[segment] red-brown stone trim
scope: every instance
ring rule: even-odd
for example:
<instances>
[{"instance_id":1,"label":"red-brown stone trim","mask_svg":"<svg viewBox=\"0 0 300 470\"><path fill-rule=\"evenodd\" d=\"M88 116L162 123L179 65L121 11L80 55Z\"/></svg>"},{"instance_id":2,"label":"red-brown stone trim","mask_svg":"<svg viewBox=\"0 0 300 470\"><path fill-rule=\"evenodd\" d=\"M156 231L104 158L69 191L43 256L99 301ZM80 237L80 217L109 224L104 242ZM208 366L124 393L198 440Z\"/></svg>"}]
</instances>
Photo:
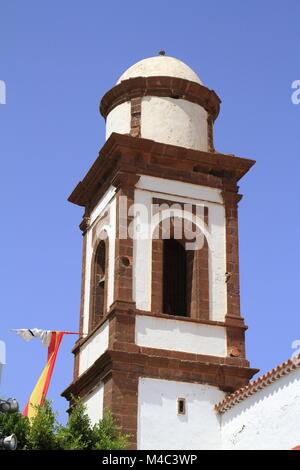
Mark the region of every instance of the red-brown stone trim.
<instances>
[{"instance_id":1,"label":"red-brown stone trim","mask_svg":"<svg viewBox=\"0 0 300 470\"><path fill-rule=\"evenodd\" d=\"M226 230L226 274L227 296L227 316L234 319L240 317L240 302L239 279L239 261L238 238L238 210L237 205L242 197L242 195L228 191L223 191L222 194L225 206ZM241 339L237 342L240 343Z\"/></svg>"},{"instance_id":2,"label":"red-brown stone trim","mask_svg":"<svg viewBox=\"0 0 300 470\"><path fill-rule=\"evenodd\" d=\"M198 324L203 324L215 326L227 327L240 329L244 331L248 329L247 325L240 322L244 319L240 317L237 319L233 320L229 322L226 316L226 321L222 322L223 321L218 321L205 318L206 319L201 319L186 317L172 315L161 313L156 313L152 311L151 312L139 310L135 310L133 313L136 315L141 315L164 319L169 319L187 322L190 322Z\"/></svg>"},{"instance_id":3,"label":"red-brown stone trim","mask_svg":"<svg viewBox=\"0 0 300 470\"><path fill-rule=\"evenodd\" d=\"M243 354L230 358L230 348L237 345L236 338L244 338L244 331L248 328L243 322L243 318L235 319L228 319L224 322L212 320L205 318L200 319L196 318L185 317L145 311L136 309L134 302L122 302L118 301L113 303L106 317L86 336L77 341L75 346L72 351L75 357L76 367L74 371L74 380L78 378L80 348L93 337L106 321L109 321L109 348L115 348L133 352L139 351L141 348L135 344L135 319L136 315L141 316L148 316L164 320L169 319L173 320L221 327L226 328L227 333L228 351L228 356L226 360L231 360L230 364L245 364L245 360ZM196 360L196 357L190 355L190 353L178 353L181 354L187 354L191 359ZM244 351L244 347L240 346L241 351ZM159 350L155 349L157 355Z\"/></svg>"},{"instance_id":4,"label":"red-brown stone trim","mask_svg":"<svg viewBox=\"0 0 300 470\"><path fill-rule=\"evenodd\" d=\"M214 122L213 117L209 114L207 118L208 139L208 150L209 152L213 152L215 151L214 147L213 128Z\"/></svg>"},{"instance_id":5,"label":"red-brown stone trim","mask_svg":"<svg viewBox=\"0 0 300 470\"><path fill-rule=\"evenodd\" d=\"M129 372L121 370L113 370L105 379L104 387L103 408L111 410L112 413L124 432L130 436L129 441L129 449L136 449L137 443L137 435L138 395L138 388L139 376L135 371Z\"/></svg>"},{"instance_id":6,"label":"red-brown stone trim","mask_svg":"<svg viewBox=\"0 0 300 470\"><path fill-rule=\"evenodd\" d=\"M135 315L130 313L121 312L117 312L110 318L109 329L109 349L119 349L115 345L123 344L125 349L123 349L131 352L136 351L135 338Z\"/></svg>"},{"instance_id":7,"label":"red-brown stone trim","mask_svg":"<svg viewBox=\"0 0 300 470\"><path fill-rule=\"evenodd\" d=\"M147 175L216 188L223 190L226 184L226 190L237 191L236 182L248 171L255 162L251 160L241 158L231 155L198 151L168 144L164 144L141 138L137 139L131 136L113 133L109 138L101 150L98 158L82 181L78 184L69 198L69 201L82 206L88 206L90 212L120 172L128 175Z\"/></svg>"},{"instance_id":8,"label":"red-brown stone trim","mask_svg":"<svg viewBox=\"0 0 300 470\"><path fill-rule=\"evenodd\" d=\"M128 236L128 229L133 220L133 216L129 216L128 213L124 213L124 209L120 211L121 197L127 197L127 209L133 205L134 201L134 188L140 177L140 175L123 173L122 172L117 174L112 183L117 189L116 196L116 202L117 210L116 219L115 262L114 291L114 301L132 302L133 294L132 290L133 286L133 265L131 261L133 258L133 238Z\"/></svg>"},{"instance_id":9,"label":"red-brown stone trim","mask_svg":"<svg viewBox=\"0 0 300 470\"><path fill-rule=\"evenodd\" d=\"M124 188L133 190L135 186L138 182L140 178L140 175L134 173L126 172L118 172L114 178L112 179L111 184L117 188L117 190L120 189Z\"/></svg>"},{"instance_id":10,"label":"red-brown stone trim","mask_svg":"<svg viewBox=\"0 0 300 470\"><path fill-rule=\"evenodd\" d=\"M245 330L241 329L237 329L236 327L230 327L230 325L227 325L226 333L227 343L227 352L228 356L236 358L245 358L246 353L245 348ZM242 319L241 322L242 324Z\"/></svg>"},{"instance_id":11,"label":"red-brown stone trim","mask_svg":"<svg viewBox=\"0 0 300 470\"><path fill-rule=\"evenodd\" d=\"M126 352L139 352L148 356L156 356L168 358L173 358L178 359L181 361L188 361L204 363L220 364L237 367L249 367L249 361L241 358L237 359L232 357L222 357L202 354L190 353L179 351L161 349L157 348L143 347L137 346L136 350L128 351ZM117 344L114 349L119 350L124 350L123 344Z\"/></svg>"},{"instance_id":12,"label":"red-brown stone trim","mask_svg":"<svg viewBox=\"0 0 300 470\"><path fill-rule=\"evenodd\" d=\"M156 313L152 311L137 310L134 302L114 302L108 312L107 316L86 336L77 341L75 346L72 351L74 354L78 352L80 347L84 345L101 327L106 321L112 319L116 315L121 313L133 316L139 315L140 316L150 316L155 318L176 320L178 321L189 322L197 324L202 324L214 326L227 327L244 331L248 329L248 326L243 323L243 318L239 317L238 319L228 320L227 316L225 322L208 319L201 319L165 314L160 312Z\"/></svg>"},{"instance_id":13,"label":"red-brown stone trim","mask_svg":"<svg viewBox=\"0 0 300 470\"><path fill-rule=\"evenodd\" d=\"M88 229L90 225L90 217L85 214L83 217L83 219L80 224L79 227L82 232L83 237L84 236Z\"/></svg>"},{"instance_id":14,"label":"red-brown stone trim","mask_svg":"<svg viewBox=\"0 0 300 470\"><path fill-rule=\"evenodd\" d=\"M116 343L114 349L109 349L103 354L76 380L72 382L62 395L68 398L71 394L84 396L94 387L97 381L105 379L112 369L119 370L126 372L135 372L141 377L151 377L169 380L205 383L218 386L223 390L232 391L238 389L243 383L245 384L259 369L248 368L249 362L241 359L222 357L202 355L152 348L138 347L129 352L126 348L126 343ZM222 370L227 377L223 376L214 375L208 380L202 378L202 372L207 371L216 372ZM113 363L114 359L124 363L124 367L113 367ZM177 373L178 369L181 373Z\"/></svg>"},{"instance_id":15,"label":"red-brown stone trim","mask_svg":"<svg viewBox=\"0 0 300 470\"><path fill-rule=\"evenodd\" d=\"M73 354L77 354L82 346L91 339L96 332L100 329L105 322L112 319L117 313L120 314L134 315L138 312L143 312L135 309L135 303L131 302L115 301L111 306L105 318L103 318L95 328L85 336L81 338L77 341L75 346L72 351Z\"/></svg>"},{"instance_id":16,"label":"red-brown stone trim","mask_svg":"<svg viewBox=\"0 0 300 470\"><path fill-rule=\"evenodd\" d=\"M129 225L132 221L133 217L129 217L127 214L123 214L124 211L120 209L121 202L120 198L126 196L128 207L132 205L134 201L134 189L130 186L126 186L121 184L117 190L116 197L116 205L117 211L115 250L114 299L117 301L123 301L132 302L133 294L132 288L133 286L133 267L132 263L125 264L123 260L133 258L133 239L128 236L121 236L120 232L127 233Z\"/></svg>"},{"instance_id":17,"label":"red-brown stone trim","mask_svg":"<svg viewBox=\"0 0 300 470\"><path fill-rule=\"evenodd\" d=\"M194 82L180 78L163 76L154 76L152 77L138 77L125 80L108 91L103 97L100 103L100 113L105 119L111 110L117 106L134 98L146 96L152 96L167 97L186 100L201 106L212 116L214 121L219 113L221 100L214 91Z\"/></svg>"},{"instance_id":18,"label":"red-brown stone trim","mask_svg":"<svg viewBox=\"0 0 300 470\"><path fill-rule=\"evenodd\" d=\"M134 137L141 137L141 99L142 98L138 97L136 98L132 98L131 101L131 118L130 135Z\"/></svg>"}]
</instances>

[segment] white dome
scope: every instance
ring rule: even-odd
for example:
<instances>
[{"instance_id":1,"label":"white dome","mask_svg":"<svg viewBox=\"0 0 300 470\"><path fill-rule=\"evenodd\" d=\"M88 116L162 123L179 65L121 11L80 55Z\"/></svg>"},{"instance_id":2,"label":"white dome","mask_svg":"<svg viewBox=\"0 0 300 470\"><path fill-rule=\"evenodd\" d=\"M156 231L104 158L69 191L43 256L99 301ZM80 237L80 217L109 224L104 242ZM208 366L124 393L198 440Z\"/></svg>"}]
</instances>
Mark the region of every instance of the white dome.
<instances>
[{"instance_id":1,"label":"white dome","mask_svg":"<svg viewBox=\"0 0 300 470\"><path fill-rule=\"evenodd\" d=\"M174 77L185 79L203 85L203 84L195 72L187 65L181 61L175 58L162 55L153 57L147 58L140 61L135 64L128 69L122 74L117 83L118 84L122 81L132 78L139 77L161 76L165 76Z\"/></svg>"}]
</instances>

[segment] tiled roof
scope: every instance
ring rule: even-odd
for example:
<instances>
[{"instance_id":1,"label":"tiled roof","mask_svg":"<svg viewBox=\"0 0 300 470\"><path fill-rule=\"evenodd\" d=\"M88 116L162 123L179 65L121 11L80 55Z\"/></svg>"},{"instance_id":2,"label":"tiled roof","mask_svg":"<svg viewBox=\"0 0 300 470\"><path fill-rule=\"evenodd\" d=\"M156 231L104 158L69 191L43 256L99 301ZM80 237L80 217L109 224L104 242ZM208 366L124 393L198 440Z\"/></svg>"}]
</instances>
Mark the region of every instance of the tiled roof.
<instances>
[{"instance_id":1,"label":"tiled roof","mask_svg":"<svg viewBox=\"0 0 300 470\"><path fill-rule=\"evenodd\" d=\"M222 401L215 406L216 411L221 414L225 412L237 404L261 390L299 367L300 367L300 354L299 354L278 366L247 385L237 390L233 393L229 395Z\"/></svg>"}]
</instances>

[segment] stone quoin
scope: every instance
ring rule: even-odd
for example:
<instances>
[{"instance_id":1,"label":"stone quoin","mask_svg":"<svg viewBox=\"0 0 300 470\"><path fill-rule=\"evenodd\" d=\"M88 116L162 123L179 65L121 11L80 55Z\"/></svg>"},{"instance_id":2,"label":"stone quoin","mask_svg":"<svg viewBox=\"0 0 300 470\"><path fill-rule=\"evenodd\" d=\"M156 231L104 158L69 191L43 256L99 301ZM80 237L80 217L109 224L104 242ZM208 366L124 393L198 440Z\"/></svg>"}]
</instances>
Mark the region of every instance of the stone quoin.
<instances>
[{"instance_id":1,"label":"stone quoin","mask_svg":"<svg viewBox=\"0 0 300 470\"><path fill-rule=\"evenodd\" d=\"M70 402L72 394L81 397L93 423L101 418L105 408L110 409L125 432L131 434L131 449L197 449L246 448L263 448L264 442L276 448L281 440L278 436L272 445L274 433L266 439L261 423L255 425L255 412L262 413L260 401L247 405L247 400L255 400L256 395L274 411L277 399L268 400L268 387L251 389L253 393L244 396L250 380L258 370L250 367L245 351L245 323L240 311L238 229L239 180L248 172L255 161L217 152L213 140L213 125L219 113L221 101L215 92L206 87L191 68L179 60L162 54L138 62L123 73L115 86L106 93L100 103L100 112L106 122L106 141L93 165L69 196L69 201L85 208L80 226L83 236L80 330L88 335L78 340L74 348L74 379L62 395ZM300 383L296 366L283 380L293 375L293 382L288 384L289 396L295 402L295 383ZM284 439L286 449L299 445L300 433ZM271 381L274 394L283 400L281 389ZM240 389L244 400L238 400ZM201 246L193 243L201 238Z\"/></svg>"}]
</instances>

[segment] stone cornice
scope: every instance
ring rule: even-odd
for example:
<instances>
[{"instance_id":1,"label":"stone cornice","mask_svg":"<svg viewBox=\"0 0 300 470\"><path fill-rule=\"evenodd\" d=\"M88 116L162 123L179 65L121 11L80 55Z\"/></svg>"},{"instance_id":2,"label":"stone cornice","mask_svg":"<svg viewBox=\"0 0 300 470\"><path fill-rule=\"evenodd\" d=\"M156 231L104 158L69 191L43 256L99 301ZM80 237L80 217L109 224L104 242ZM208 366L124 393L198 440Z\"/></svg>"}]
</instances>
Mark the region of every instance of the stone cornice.
<instances>
[{"instance_id":1,"label":"stone cornice","mask_svg":"<svg viewBox=\"0 0 300 470\"><path fill-rule=\"evenodd\" d=\"M115 371L121 371L125 373L136 373L136 364L140 365L140 376L159 378L162 367L167 375L166 380L174 380L201 383L206 378L205 382L219 387L224 390L231 391L235 388L231 385L232 380L237 378L241 382L247 383L248 381L258 370L242 365L233 365L228 358L217 358L198 355L197 360L187 357L188 355L184 353L177 353L175 357L170 356L167 350L157 350L155 356L149 348L144 348L143 352L129 352L125 350L108 350L97 359L91 367L75 380L64 390L62 394L65 398L70 399L71 394L75 396L83 392L82 396L93 388L96 382L103 381L107 376Z\"/></svg>"},{"instance_id":2,"label":"stone cornice","mask_svg":"<svg viewBox=\"0 0 300 470\"><path fill-rule=\"evenodd\" d=\"M80 224L79 227L83 234L84 235L88 229L90 225L90 217L85 215L84 214L83 219Z\"/></svg>"},{"instance_id":3,"label":"stone cornice","mask_svg":"<svg viewBox=\"0 0 300 470\"><path fill-rule=\"evenodd\" d=\"M231 317L227 315L224 322L206 319L194 319L194 318L157 313L135 309L135 303L131 302L122 302L116 301L110 308L107 314L91 332L83 338L79 338L72 351L75 355L83 345L91 339L102 326L106 322L113 318L115 315L119 315L144 316L148 316L155 318L169 320L176 320L181 322L185 322L227 328L227 327L234 328L241 330L247 330L248 326L244 324L244 319L241 317Z\"/></svg>"},{"instance_id":4,"label":"stone cornice","mask_svg":"<svg viewBox=\"0 0 300 470\"><path fill-rule=\"evenodd\" d=\"M154 318L173 320L184 322L194 323L202 325L209 325L219 327L227 327L236 328L244 330L248 330L248 326L244 324L244 320L242 317L230 318L226 315L226 321L220 321L205 319L196 319L188 317L171 315L160 313L155 313L146 311L136 310L133 313L138 316L138 315L145 316L150 316Z\"/></svg>"},{"instance_id":5,"label":"stone cornice","mask_svg":"<svg viewBox=\"0 0 300 470\"><path fill-rule=\"evenodd\" d=\"M235 193L230 191L222 191L222 193L221 194L225 204L228 205L235 205L239 203L243 196L240 194Z\"/></svg>"},{"instance_id":6,"label":"stone cornice","mask_svg":"<svg viewBox=\"0 0 300 470\"><path fill-rule=\"evenodd\" d=\"M254 165L255 161L225 154L199 151L157 142L151 140L113 133L106 142L100 151L98 157L84 178L78 184L73 191L68 200L75 204L87 207L95 204L120 172L130 175L142 174L197 184L201 184L222 189L231 187L231 191L237 191L236 182L246 174L250 168ZM202 180L205 174L205 181Z\"/></svg>"},{"instance_id":7,"label":"stone cornice","mask_svg":"<svg viewBox=\"0 0 300 470\"><path fill-rule=\"evenodd\" d=\"M105 119L111 110L117 106L132 99L145 96L151 96L168 97L176 99L183 99L202 106L215 121L219 113L221 100L214 91L194 82L180 78L164 76L154 76L152 77L138 77L125 80L108 91L103 97L100 103L100 113Z\"/></svg>"}]
</instances>

